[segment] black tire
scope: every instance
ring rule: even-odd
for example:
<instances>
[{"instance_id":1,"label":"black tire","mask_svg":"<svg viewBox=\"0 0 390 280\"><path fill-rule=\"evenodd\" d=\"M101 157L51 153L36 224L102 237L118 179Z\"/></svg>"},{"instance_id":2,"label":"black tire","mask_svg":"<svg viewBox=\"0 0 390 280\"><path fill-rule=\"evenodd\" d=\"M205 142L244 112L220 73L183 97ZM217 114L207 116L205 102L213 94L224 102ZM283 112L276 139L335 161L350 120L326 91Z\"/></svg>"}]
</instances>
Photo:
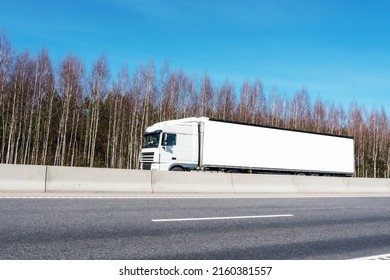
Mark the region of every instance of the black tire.
<instances>
[{"instance_id":1,"label":"black tire","mask_svg":"<svg viewBox=\"0 0 390 280\"><path fill-rule=\"evenodd\" d=\"M230 169L225 172L227 173L240 173L239 170L234 169Z\"/></svg>"},{"instance_id":2,"label":"black tire","mask_svg":"<svg viewBox=\"0 0 390 280\"><path fill-rule=\"evenodd\" d=\"M171 168L171 171L185 171L182 167L178 166L174 166L176 167Z\"/></svg>"}]
</instances>

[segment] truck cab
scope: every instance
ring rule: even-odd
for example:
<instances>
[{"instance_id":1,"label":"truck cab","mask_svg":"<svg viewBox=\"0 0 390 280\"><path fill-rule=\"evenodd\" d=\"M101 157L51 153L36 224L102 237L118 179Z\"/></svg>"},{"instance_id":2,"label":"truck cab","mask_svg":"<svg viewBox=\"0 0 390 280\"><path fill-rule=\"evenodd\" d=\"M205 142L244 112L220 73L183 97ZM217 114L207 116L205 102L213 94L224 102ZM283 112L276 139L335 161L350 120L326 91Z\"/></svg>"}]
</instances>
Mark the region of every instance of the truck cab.
<instances>
[{"instance_id":1,"label":"truck cab","mask_svg":"<svg viewBox=\"0 0 390 280\"><path fill-rule=\"evenodd\" d=\"M198 125L197 118L189 118L178 121L174 120L157 123L147 128L144 134L141 155L141 169L146 170L152 170L167 171L171 170L176 171L183 171L197 168L198 164L198 146L199 148Z\"/></svg>"}]
</instances>

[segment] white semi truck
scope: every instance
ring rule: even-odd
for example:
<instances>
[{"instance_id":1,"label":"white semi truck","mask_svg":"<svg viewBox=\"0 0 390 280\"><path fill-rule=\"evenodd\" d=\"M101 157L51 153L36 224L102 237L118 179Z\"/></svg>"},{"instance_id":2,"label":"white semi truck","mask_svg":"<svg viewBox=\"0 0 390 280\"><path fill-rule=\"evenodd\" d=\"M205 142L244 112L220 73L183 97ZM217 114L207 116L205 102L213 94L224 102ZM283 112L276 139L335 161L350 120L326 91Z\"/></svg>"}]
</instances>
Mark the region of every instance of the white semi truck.
<instances>
[{"instance_id":1,"label":"white semi truck","mask_svg":"<svg viewBox=\"0 0 390 280\"><path fill-rule=\"evenodd\" d=\"M287 129L230 122L204 117L198 118L189 118L160 122L148 127L144 135L141 160L141 169L146 170L175 171L185 171L204 170L237 173L271 173L317 175L340 176L352 176L354 172L354 138L326 134L312 133Z\"/></svg>"}]
</instances>

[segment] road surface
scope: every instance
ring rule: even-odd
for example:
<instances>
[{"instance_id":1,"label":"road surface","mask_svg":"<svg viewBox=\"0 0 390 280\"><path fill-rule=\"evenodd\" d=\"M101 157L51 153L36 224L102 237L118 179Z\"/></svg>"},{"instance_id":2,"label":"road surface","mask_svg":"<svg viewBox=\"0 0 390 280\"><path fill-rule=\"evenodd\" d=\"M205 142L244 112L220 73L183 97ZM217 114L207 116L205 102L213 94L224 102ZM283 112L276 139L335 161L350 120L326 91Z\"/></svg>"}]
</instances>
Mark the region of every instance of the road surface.
<instances>
[{"instance_id":1,"label":"road surface","mask_svg":"<svg viewBox=\"0 0 390 280\"><path fill-rule=\"evenodd\" d=\"M0 259L106 259L180 259L242 259L295 260L314 259L325 260L349 259L390 253L390 197L359 197L289 198L285 197L275 198L200 198L107 198L66 198L62 197L56 198L2 198L0 200Z\"/></svg>"}]
</instances>

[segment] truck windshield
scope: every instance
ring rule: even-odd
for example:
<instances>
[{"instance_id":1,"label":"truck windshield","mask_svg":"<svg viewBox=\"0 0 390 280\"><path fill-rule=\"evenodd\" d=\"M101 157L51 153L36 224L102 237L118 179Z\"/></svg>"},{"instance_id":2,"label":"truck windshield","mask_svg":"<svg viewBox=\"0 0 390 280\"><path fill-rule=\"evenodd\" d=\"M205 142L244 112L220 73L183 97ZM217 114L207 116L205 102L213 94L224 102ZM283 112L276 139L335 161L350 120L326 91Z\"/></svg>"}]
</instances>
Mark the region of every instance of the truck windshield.
<instances>
[{"instance_id":1,"label":"truck windshield","mask_svg":"<svg viewBox=\"0 0 390 280\"><path fill-rule=\"evenodd\" d=\"M142 148L157 148L159 144L160 134L160 132L153 132L155 133L150 133L144 134L143 144Z\"/></svg>"}]
</instances>

